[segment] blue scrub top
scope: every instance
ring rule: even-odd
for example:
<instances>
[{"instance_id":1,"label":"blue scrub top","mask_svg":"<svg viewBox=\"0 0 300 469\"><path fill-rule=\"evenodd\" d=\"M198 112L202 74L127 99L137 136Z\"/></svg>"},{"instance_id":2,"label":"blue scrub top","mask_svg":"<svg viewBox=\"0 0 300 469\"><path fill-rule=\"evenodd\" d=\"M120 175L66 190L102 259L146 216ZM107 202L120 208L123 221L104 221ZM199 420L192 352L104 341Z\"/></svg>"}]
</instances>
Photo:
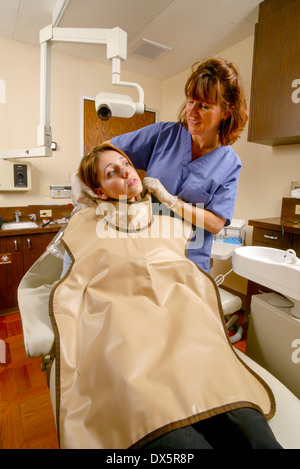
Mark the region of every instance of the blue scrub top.
<instances>
[{"instance_id":1,"label":"blue scrub top","mask_svg":"<svg viewBox=\"0 0 300 469\"><path fill-rule=\"evenodd\" d=\"M191 203L210 211L219 216L227 219L226 225L230 224L234 209L237 192L239 174L241 167L241 160L230 146L222 146L192 161L192 138L190 132L179 123L168 122L168 123L161 122L144 127L136 131L111 138L111 143L122 150L129 156L135 167L146 171L147 176L157 178L171 194L176 195L186 202ZM193 237L188 248L187 256L204 270L210 272L210 258L213 234L205 230L195 228Z\"/></svg>"}]
</instances>

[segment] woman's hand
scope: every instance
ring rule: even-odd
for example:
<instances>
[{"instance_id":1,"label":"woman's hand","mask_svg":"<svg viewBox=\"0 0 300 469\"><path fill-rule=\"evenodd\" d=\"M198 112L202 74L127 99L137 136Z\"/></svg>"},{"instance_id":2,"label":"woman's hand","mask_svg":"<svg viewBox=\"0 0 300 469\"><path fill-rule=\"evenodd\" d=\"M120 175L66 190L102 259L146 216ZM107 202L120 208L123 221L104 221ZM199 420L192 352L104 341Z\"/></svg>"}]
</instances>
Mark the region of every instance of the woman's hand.
<instances>
[{"instance_id":1,"label":"woman's hand","mask_svg":"<svg viewBox=\"0 0 300 469\"><path fill-rule=\"evenodd\" d=\"M170 194L164 187L157 178L145 177L143 183L144 187L156 197L160 202L164 204L170 209L180 216L186 221L192 224L215 234L219 233L224 226L226 221L227 220L216 215L212 212L192 205L183 201L176 196Z\"/></svg>"},{"instance_id":2,"label":"woman's hand","mask_svg":"<svg viewBox=\"0 0 300 469\"><path fill-rule=\"evenodd\" d=\"M143 184L146 189L151 193L162 203L168 208L171 209L175 207L175 206L178 202L178 197L173 195L168 192L157 178L148 177L144 177Z\"/></svg>"}]
</instances>

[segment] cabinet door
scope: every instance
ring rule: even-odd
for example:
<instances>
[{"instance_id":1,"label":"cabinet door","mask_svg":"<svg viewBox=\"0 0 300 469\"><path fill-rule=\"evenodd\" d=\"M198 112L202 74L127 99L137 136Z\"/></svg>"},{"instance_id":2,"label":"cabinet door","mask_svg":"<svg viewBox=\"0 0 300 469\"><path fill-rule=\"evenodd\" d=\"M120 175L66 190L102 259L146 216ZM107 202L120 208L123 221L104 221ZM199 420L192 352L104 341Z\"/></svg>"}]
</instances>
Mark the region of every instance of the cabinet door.
<instances>
[{"instance_id":1,"label":"cabinet door","mask_svg":"<svg viewBox=\"0 0 300 469\"><path fill-rule=\"evenodd\" d=\"M24 267L23 268L23 273L25 274L37 259L45 252L46 248L56 234L57 233L45 233L41 234L36 234L24 235L22 236L23 258Z\"/></svg>"},{"instance_id":2,"label":"cabinet door","mask_svg":"<svg viewBox=\"0 0 300 469\"><path fill-rule=\"evenodd\" d=\"M23 276L22 240L21 236L9 236L0 238L0 311L6 309L15 307L17 304L17 288Z\"/></svg>"},{"instance_id":3,"label":"cabinet door","mask_svg":"<svg viewBox=\"0 0 300 469\"><path fill-rule=\"evenodd\" d=\"M288 249L292 247L292 235L284 232L284 238L280 231L271 230L263 228L254 227L253 231L252 244L254 246L263 246L281 249Z\"/></svg>"},{"instance_id":4,"label":"cabinet door","mask_svg":"<svg viewBox=\"0 0 300 469\"><path fill-rule=\"evenodd\" d=\"M256 25L255 34L252 80L248 141L269 145L278 145L296 143L300 143L300 131L299 124L300 114L299 91L299 73L300 51L299 45L300 29L300 1L296 0L277 10L261 21ZM275 2L272 0L271 4L276 8Z\"/></svg>"}]
</instances>

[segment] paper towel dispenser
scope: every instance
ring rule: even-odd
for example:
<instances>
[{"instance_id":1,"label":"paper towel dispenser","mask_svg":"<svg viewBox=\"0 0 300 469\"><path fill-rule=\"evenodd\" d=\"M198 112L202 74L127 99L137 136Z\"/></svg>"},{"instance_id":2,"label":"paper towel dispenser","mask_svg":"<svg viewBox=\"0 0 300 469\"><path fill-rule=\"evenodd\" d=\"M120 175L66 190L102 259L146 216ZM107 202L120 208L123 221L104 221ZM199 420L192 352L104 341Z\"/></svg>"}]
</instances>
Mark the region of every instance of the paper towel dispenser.
<instances>
[{"instance_id":1,"label":"paper towel dispenser","mask_svg":"<svg viewBox=\"0 0 300 469\"><path fill-rule=\"evenodd\" d=\"M31 165L28 163L12 162L8 160L0 160L0 191L27 191L31 189Z\"/></svg>"}]
</instances>

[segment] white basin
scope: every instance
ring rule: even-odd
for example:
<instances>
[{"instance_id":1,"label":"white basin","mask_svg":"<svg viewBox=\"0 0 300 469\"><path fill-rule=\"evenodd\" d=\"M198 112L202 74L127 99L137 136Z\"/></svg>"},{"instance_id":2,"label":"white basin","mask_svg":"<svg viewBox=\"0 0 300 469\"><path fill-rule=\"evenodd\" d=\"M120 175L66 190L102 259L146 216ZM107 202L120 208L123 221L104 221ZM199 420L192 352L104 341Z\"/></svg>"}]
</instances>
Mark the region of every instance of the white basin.
<instances>
[{"instance_id":1,"label":"white basin","mask_svg":"<svg viewBox=\"0 0 300 469\"><path fill-rule=\"evenodd\" d=\"M26 229L36 228L40 227L35 222L31 221L23 221L21 222L11 222L3 223L1 227L2 230L7 230Z\"/></svg>"},{"instance_id":2,"label":"white basin","mask_svg":"<svg viewBox=\"0 0 300 469\"><path fill-rule=\"evenodd\" d=\"M239 275L260 284L265 286L286 296L293 300L300 301L300 260L296 258L295 263L291 263L292 256L284 257L287 251L267 247L247 246L243 246L236 249L233 254L232 261L233 271Z\"/></svg>"}]
</instances>

